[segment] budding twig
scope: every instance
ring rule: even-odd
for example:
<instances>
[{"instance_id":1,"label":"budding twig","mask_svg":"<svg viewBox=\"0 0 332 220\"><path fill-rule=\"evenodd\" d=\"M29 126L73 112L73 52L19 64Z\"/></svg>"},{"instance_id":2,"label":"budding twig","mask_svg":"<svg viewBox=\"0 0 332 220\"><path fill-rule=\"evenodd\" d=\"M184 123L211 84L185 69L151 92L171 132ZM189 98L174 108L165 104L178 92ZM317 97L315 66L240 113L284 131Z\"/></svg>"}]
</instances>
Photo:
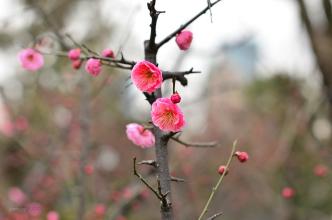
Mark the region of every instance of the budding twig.
<instances>
[{"instance_id":1,"label":"budding twig","mask_svg":"<svg viewBox=\"0 0 332 220\"><path fill-rule=\"evenodd\" d=\"M218 146L219 143L215 141L211 142L201 143L190 143L183 141L176 137L171 137L171 139L181 144L186 147L196 147L201 148L214 147Z\"/></svg>"},{"instance_id":2,"label":"budding twig","mask_svg":"<svg viewBox=\"0 0 332 220\"><path fill-rule=\"evenodd\" d=\"M222 182L227 172L223 172L223 173L220 177L217 183L213 188L211 193L207 202L198 219L198 220L202 220L203 216L205 215L208 210L208 208L215 194ZM236 139L233 143L232 150L227 162L225 170L228 170L229 167L236 149L237 141Z\"/></svg>"}]
</instances>

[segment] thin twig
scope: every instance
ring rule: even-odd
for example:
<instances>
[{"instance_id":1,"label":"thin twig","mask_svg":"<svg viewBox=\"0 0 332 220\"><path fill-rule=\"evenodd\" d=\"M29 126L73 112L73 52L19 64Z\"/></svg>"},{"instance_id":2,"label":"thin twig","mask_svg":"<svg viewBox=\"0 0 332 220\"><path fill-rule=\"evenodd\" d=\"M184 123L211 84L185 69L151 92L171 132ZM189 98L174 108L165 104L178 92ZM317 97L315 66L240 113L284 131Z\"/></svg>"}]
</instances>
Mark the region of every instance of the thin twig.
<instances>
[{"instance_id":1,"label":"thin twig","mask_svg":"<svg viewBox=\"0 0 332 220\"><path fill-rule=\"evenodd\" d=\"M183 141L176 137L171 137L171 139L181 144L186 147L194 147L201 148L214 147L218 146L219 143L215 141L211 142L201 143L190 143Z\"/></svg>"},{"instance_id":2,"label":"thin twig","mask_svg":"<svg viewBox=\"0 0 332 220\"><path fill-rule=\"evenodd\" d=\"M198 219L199 220L201 220L208 210L208 208L216 192L221 184L223 180L225 175L226 175L226 172L223 172L223 173L220 177L217 183L213 188L211 193L207 202ZM236 139L233 143L232 150L227 162L225 170L228 170L229 167L235 152L237 143L237 141Z\"/></svg>"},{"instance_id":3,"label":"thin twig","mask_svg":"<svg viewBox=\"0 0 332 220\"><path fill-rule=\"evenodd\" d=\"M185 182L185 180L181 178L171 176L171 181L176 182Z\"/></svg>"},{"instance_id":4,"label":"thin twig","mask_svg":"<svg viewBox=\"0 0 332 220\"><path fill-rule=\"evenodd\" d=\"M190 69L186 71L162 71L163 75L163 80L167 80L170 79L179 81L182 84L180 85L186 86L188 83L188 81L185 75L201 73L201 71L194 71L192 67L191 69Z\"/></svg>"},{"instance_id":5,"label":"thin twig","mask_svg":"<svg viewBox=\"0 0 332 220\"><path fill-rule=\"evenodd\" d=\"M206 11L213 7L216 4L223 0L216 0L216 1L212 3L206 7L192 18L169 35L156 45L158 49L173 38L174 37L188 26L202 15L206 13Z\"/></svg>"},{"instance_id":6,"label":"thin twig","mask_svg":"<svg viewBox=\"0 0 332 220\"><path fill-rule=\"evenodd\" d=\"M144 160L142 161L137 163L137 165L147 165L152 166L156 168L158 167L156 161L154 160Z\"/></svg>"},{"instance_id":7,"label":"thin twig","mask_svg":"<svg viewBox=\"0 0 332 220\"><path fill-rule=\"evenodd\" d=\"M133 167L134 175L138 177L144 184L145 185L154 193L159 200L162 200L162 196L158 193L158 191L153 188L144 178L142 175L137 172L136 167L136 157L134 157L133 160Z\"/></svg>"},{"instance_id":8,"label":"thin twig","mask_svg":"<svg viewBox=\"0 0 332 220\"><path fill-rule=\"evenodd\" d=\"M213 220L217 218L218 217L224 213L222 212L218 212L220 213L217 213L208 218L207 220Z\"/></svg>"}]
</instances>

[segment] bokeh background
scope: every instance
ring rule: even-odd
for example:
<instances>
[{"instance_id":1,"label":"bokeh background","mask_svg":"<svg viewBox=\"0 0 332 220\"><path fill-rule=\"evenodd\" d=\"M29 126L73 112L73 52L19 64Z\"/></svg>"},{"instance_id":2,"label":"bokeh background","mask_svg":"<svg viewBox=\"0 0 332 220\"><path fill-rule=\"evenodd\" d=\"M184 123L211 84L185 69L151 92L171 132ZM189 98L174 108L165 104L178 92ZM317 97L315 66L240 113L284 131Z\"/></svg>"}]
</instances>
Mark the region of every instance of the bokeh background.
<instances>
[{"instance_id":1,"label":"bokeh background","mask_svg":"<svg viewBox=\"0 0 332 220\"><path fill-rule=\"evenodd\" d=\"M180 51L173 40L160 50L158 59L160 68L170 70L187 70L192 67L203 72L189 76L189 86L176 85L182 97L181 107L185 113L187 124L180 138L189 142L220 141L217 148L193 148L170 142L171 171L174 176L185 178L185 183L173 183L174 207L177 219L196 219L218 178L217 167L226 162L233 140L238 139L240 149L249 152L250 159L246 164L233 163L230 172L212 204L209 213L223 212L223 219L327 220L332 218L331 158L332 60L332 9L330 0L225 0L212 8L212 21L208 13L188 27L194 34L193 46L186 52ZM64 35L69 34L76 41L98 52L105 48L112 48L119 58L121 52L130 60L143 60L143 41L149 37L150 18L146 6L147 1L135 0L0 0L0 93L1 97L0 116L0 219L45 219L49 211L56 211L62 220L77 219L77 212L82 191L86 199L84 219L96 220L101 219L159 219L159 201L133 176L132 159L135 155L139 160L154 159L154 149L142 149L132 144L125 136L125 125L132 122L145 123L149 122L149 105L129 80L130 72L106 67L97 79L90 76L83 70L73 70L67 58L55 56L55 52L64 51L55 32L61 33L61 40L75 48L74 43ZM166 11L158 20L157 41L169 34L208 4L205 0L157 1L157 8ZM19 66L16 53L37 43L46 54L45 66L36 73L27 72ZM140 166L140 171L153 183L151 168ZM285 187L291 187L295 194L286 199L282 192ZM84 175L80 175L79 168L83 151L85 156ZM88 120L90 127L82 132L82 117ZM170 94L171 84L164 84L165 94Z\"/></svg>"}]
</instances>

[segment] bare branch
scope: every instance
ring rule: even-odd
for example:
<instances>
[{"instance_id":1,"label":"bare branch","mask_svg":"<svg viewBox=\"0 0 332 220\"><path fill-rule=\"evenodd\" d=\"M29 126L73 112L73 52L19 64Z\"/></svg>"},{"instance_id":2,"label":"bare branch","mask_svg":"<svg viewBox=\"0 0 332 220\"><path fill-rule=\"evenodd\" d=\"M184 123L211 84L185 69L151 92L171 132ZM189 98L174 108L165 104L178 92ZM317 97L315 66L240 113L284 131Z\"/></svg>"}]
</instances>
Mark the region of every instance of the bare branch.
<instances>
[{"instance_id":1,"label":"bare branch","mask_svg":"<svg viewBox=\"0 0 332 220\"><path fill-rule=\"evenodd\" d=\"M176 137L171 137L171 139L181 144L186 147L192 147L203 148L214 147L218 146L219 143L215 141L211 142L201 143L191 143L183 141Z\"/></svg>"},{"instance_id":2,"label":"bare branch","mask_svg":"<svg viewBox=\"0 0 332 220\"><path fill-rule=\"evenodd\" d=\"M153 167L157 168L158 166L155 160L144 160L142 161L137 163L137 165L146 165L153 166Z\"/></svg>"},{"instance_id":3,"label":"bare branch","mask_svg":"<svg viewBox=\"0 0 332 220\"><path fill-rule=\"evenodd\" d=\"M176 182L185 182L185 180L181 178L171 176L171 181Z\"/></svg>"},{"instance_id":4,"label":"bare branch","mask_svg":"<svg viewBox=\"0 0 332 220\"><path fill-rule=\"evenodd\" d=\"M142 175L137 172L136 167L136 157L134 157L133 160L133 167L134 175L138 177L144 184L145 185L155 194L158 199L162 201L163 197L162 199L162 195L159 194L157 190L156 190L146 181Z\"/></svg>"},{"instance_id":5,"label":"bare branch","mask_svg":"<svg viewBox=\"0 0 332 220\"><path fill-rule=\"evenodd\" d=\"M190 69L186 71L162 71L163 75L163 80L174 79L180 82L182 86L186 86L188 83L188 81L185 75L201 73L201 71L194 71L192 67L191 69Z\"/></svg>"},{"instance_id":6,"label":"bare branch","mask_svg":"<svg viewBox=\"0 0 332 220\"><path fill-rule=\"evenodd\" d=\"M156 45L158 49L169 41L179 33L192 23L202 15L206 13L206 11L207 11L219 2L222 0L216 0L216 1L212 3L206 7L192 18L169 35Z\"/></svg>"}]
</instances>

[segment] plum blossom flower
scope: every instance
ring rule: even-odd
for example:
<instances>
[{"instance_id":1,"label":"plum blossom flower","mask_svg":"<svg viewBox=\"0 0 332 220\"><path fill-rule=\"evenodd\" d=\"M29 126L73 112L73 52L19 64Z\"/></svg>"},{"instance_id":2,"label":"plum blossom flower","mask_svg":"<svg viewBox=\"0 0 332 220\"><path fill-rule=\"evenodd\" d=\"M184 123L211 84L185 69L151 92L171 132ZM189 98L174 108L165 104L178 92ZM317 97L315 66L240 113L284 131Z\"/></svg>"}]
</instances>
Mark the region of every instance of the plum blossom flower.
<instances>
[{"instance_id":1,"label":"plum blossom flower","mask_svg":"<svg viewBox=\"0 0 332 220\"><path fill-rule=\"evenodd\" d=\"M186 50L190 48L191 43L193 39L193 35L192 32L187 30L184 30L180 32L176 37L176 42L178 46L181 50Z\"/></svg>"},{"instance_id":2,"label":"plum blossom flower","mask_svg":"<svg viewBox=\"0 0 332 220\"><path fill-rule=\"evenodd\" d=\"M177 132L181 130L185 124L184 116L180 108L175 104L168 98L158 98L152 105L151 115L153 124L157 126L162 130L164 131L168 131Z\"/></svg>"},{"instance_id":3,"label":"plum blossom flower","mask_svg":"<svg viewBox=\"0 0 332 220\"><path fill-rule=\"evenodd\" d=\"M131 78L134 84L137 88L143 92L153 93L156 89L160 88L163 80L162 73L160 69L158 67L151 63L147 61L139 61L133 68L131 74Z\"/></svg>"},{"instance_id":4,"label":"plum blossom flower","mask_svg":"<svg viewBox=\"0 0 332 220\"><path fill-rule=\"evenodd\" d=\"M131 123L126 126L126 132L128 139L132 141L134 144L139 146L143 148L149 148L154 146L155 142L155 138L152 132L151 131L146 129L142 126L138 124L135 123Z\"/></svg>"},{"instance_id":5,"label":"plum blossom flower","mask_svg":"<svg viewBox=\"0 0 332 220\"><path fill-rule=\"evenodd\" d=\"M101 70L101 61L98 59L91 58L86 62L85 69L85 70L93 76L98 76L100 74Z\"/></svg>"},{"instance_id":6,"label":"plum blossom flower","mask_svg":"<svg viewBox=\"0 0 332 220\"><path fill-rule=\"evenodd\" d=\"M104 216L106 212L106 208L107 209L105 205L101 203L97 203L99 204L96 204L95 208L95 212L97 216Z\"/></svg>"},{"instance_id":7,"label":"plum blossom flower","mask_svg":"<svg viewBox=\"0 0 332 220\"><path fill-rule=\"evenodd\" d=\"M68 58L72 61L79 60L80 58L81 50L80 48L77 48L69 50L68 54Z\"/></svg>"},{"instance_id":8,"label":"plum blossom flower","mask_svg":"<svg viewBox=\"0 0 332 220\"><path fill-rule=\"evenodd\" d=\"M20 63L23 68L29 71L36 71L40 69L44 64L44 59L42 55L38 52L35 50L31 48L27 48L22 50L21 50L18 55L18 58Z\"/></svg>"}]
</instances>

